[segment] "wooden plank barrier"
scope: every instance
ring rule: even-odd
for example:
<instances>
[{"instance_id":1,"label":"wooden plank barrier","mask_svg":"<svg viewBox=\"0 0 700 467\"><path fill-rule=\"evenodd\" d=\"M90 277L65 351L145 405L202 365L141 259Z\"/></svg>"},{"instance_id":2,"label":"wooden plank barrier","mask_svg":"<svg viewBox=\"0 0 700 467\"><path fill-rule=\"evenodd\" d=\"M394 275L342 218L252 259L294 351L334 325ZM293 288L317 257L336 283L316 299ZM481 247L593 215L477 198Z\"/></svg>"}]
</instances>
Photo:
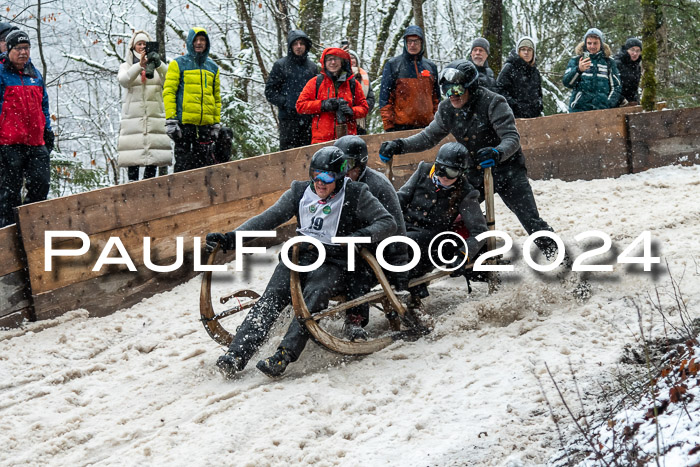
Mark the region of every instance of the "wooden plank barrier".
<instances>
[{"instance_id":1,"label":"wooden plank barrier","mask_svg":"<svg viewBox=\"0 0 700 467\"><path fill-rule=\"evenodd\" d=\"M664 111L632 114L626 116L627 123L629 130L629 157L630 171L635 173L647 170L651 168L674 164L692 165L700 163L700 113L697 108Z\"/></svg>"},{"instance_id":2,"label":"wooden plank barrier","mask_svg":"<svg viewBox=\"0 0 700 467\"><path fill-rule=\"evenodd\" d=\"M16 225L11 225L0 229L0 328L9 327L16 327L26 320L33 320L30 296L29 284L25 267L24 251L19 238Z\"/></svg>"},{"instance_id":3,"label":"wooden plank barrier","mask_svg":"<svg viewBox=\"0 0 700 467\"><path fill-rule=\"evenodd\" d=\"M16 324L23 319L44 319L54 317L73 309L84 308L95 316L111 313L194 277L193 238L214 231L229 231L273 204L295 179L307 179L310 158L324 143L88 192L18 207L18 229L12 226L0 230L0 326ZM567 180L614 177L631 172L627 148L632 148L637 167L667 161L668 145L697 144L697 125L700 109L632 115L639 107L516 120L531 178L558 178ZM82 231L90 238L90 247L86 255L53 258L51 271L45 271L45 235L46 231ZM132 273L123 265L106 265L96 272L92 268L110 237L118 237L138 270ZM393 161L394 185L398 188L407 180L421 160L433 160L437 152L437 147L422 153L399 155ZM176 260L176 237L184 237L184 262L180 268L171 273L155 273L144 266L144 237L151 237L151 261L157 265L170 265ZM378 153L381 142L418 133L414 130L365 136L370 154L369 165L383 171L385 166L379 161ZM53 249L79 248L83 242L74 238L55 238L51 245ZM288 224L279 230L277 242L294 234L295 226ZM634 126L632 134L647 146L636 146L628 141L627 123ZM641 129L654 125L655 119L664 122L665 133ZM111 256L118 255L113 247ZM674 118L683 120L674 124Z\"/></svg>"}]
</instances>

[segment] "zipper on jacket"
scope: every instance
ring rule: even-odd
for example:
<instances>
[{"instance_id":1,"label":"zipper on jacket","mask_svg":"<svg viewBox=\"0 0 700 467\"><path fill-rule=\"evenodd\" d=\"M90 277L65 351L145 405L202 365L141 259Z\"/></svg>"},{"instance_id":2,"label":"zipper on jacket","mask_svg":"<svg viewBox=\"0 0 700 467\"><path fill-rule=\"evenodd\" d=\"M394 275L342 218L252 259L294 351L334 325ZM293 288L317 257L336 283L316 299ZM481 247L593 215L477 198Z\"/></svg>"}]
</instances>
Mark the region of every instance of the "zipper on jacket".
<instances>
[{"instance_id":1,"label":"zipper on jacket","mask_svg":"<svg viewBox=\"0 0 700 467\"><path fill-rule=\"evenodd\" d=\"M203 121L203 115L204 99L203 74L201 66L200 68L200 84L201 96L200 117L200 121L199 125L201 126Z\"/></svg>"}]
</instances>

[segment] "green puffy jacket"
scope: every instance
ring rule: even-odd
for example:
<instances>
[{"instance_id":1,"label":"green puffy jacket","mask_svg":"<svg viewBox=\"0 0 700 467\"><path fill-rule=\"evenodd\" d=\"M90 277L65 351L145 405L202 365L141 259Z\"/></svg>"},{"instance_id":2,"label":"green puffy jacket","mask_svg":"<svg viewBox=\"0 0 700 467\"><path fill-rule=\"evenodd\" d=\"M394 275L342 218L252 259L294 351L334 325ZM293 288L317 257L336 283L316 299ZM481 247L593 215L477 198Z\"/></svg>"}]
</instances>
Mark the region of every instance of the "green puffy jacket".
<instances>
[{"instance_id":1,"label":"green puffy jacket","mask_svg":"<svg viewBox=\"0 0 700 467\"><path fill-rule=\"evenodd\" d=\"M608 45L604 43L602 49L596 53L590 55L591 67L583 73L579 70L578 65L584 51L584 43L582 42L575 49L576 56L569 60L563 79L564 85L573 89L569 104L569 112L575 112L611 108L616 107L620 97L621 89L621 80L614 60L610 57L611 51Z\"/></svg>"},{"instance_id":2,"label":"green puffy jacket","mask_svg":"<svg viewBox=\"0 0 700 467\"><path fill-rule=\"evenodd\" d=\"M171 61L168 68L163 89L163 98L165 109L166 119L178 119L182 124L211 125L220 122L221 106L219 70L215 62L208 57L210 46L210 41L205 29L199 28L191 28L186 41L188 53ZM193 45L194 39L197 34L204 34L208 41L203 53L195 53Z\"/></svg>"}]
</instances>

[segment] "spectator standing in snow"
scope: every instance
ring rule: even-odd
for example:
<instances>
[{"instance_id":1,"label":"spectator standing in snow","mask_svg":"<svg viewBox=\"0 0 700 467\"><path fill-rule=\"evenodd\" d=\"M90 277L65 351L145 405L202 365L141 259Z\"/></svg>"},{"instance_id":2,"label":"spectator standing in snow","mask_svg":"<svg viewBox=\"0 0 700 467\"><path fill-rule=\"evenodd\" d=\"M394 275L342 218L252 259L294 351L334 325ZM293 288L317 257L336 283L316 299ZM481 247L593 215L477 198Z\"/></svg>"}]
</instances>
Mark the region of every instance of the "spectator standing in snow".
<instances>
[{"instance_id":1,"label":"spectator standing in snow","mask_svg":"<svg viewBox=\"0 0 700 467\"><path fill-rule=\"evenodd\" d=\"M381 82L379 107L382 118L384 130L388 132L423 128L430 124L440 102L440 92L438 84L438 73L436 65L431 61L423 57L425 49L423 30L418 26L412 25L407 27L403 35L404 45L402 54L389 60L383 69Z\"/></svg>"},{"instance_id":2,"label":"spectator standing in snow","mask_svg":"<svg viewBox=\"0 0 700 467\"><path fill-rule=\"evenodd\" d=\"M317 66L307 57L313 43L302 30L291 30L288 34L287 42L288 48L287 56L280 59L275 62L265 84L265 98L272 104L278 107L279 129L280 150L284 150L311 144L311 115L299 115L296 109L296 102L302 90L308 81L317 75Z\"/></svg>"},{"instance_id":3,"label":"spectator standing in snow","mask_svg":"<svg viewBox=\"0 0 700 467\"><path fill-rule=\"evenodd\" d=\"M490 53L490 44L488 40L482 37L473 40L469 60L475 65L479 75L479 85L484 88L497 92L497 85L493 70L489 66L487 60Z\"/></svg>"},{"instance_id":4,"label":"spectator standing in snow","mask_svg":"<svg viewBox=\"0 0 700 467\"><path fill-rule=\"evenodd\" d=\"M118 143L119 158L118 162L120 167L127 167L129 181L138 181L140 166L145 166L143 179L151 178L156 176L157 167L172 165L172 151L171 142L165 131L165 112L162 95L163 87L168 66L161 61L158 52L152 52L146 57L146 42L151 41L151 37L144 31L136 31L131 37L125 59L119 69L118 76L119 83L126 91L123 96L120 132ZM149 61L156 67L151 78L146 75L146 66Z\"/></svg>"},{"instance_id":5,"label":"spectator standing in snow","mask_svg":"<svg viewBox=\"0 0 700 467\"><path fill-rule=\"evenodd\" d=\"M569 104L569 111L574 112L612 108L617 106L620 98L621 85L620 76L614 61L611 57L611 49L604 40L604 35L599 29L591 28L585 34L582 42L577 45L575 49L576 56L570 59L563 77L563 82L566 87L573 89Z\"/></svg>"},{"instance_id":6,"label":"spectator standing in snow","mask_svg":"<svg viewBox=\"0 0 700 467\"><path fill-rule=\"evenodd\" d=\"M50 185L50 156L54 143L54 134L51 128L48 96L42 76L30 59L30 38L24 31L13 30L6 37L7 53L0 61L0 152L0 228L14 223L13 207L45 200L48 194ZM21 192L24 183L27 193L22 203Z\"/></svg>"},{"instance_id":7,"label":"spectator standing in snow","mask_svg":"<svg viewBox=\"0 0 700 467\"><path fill-rule=\"evenodd\" d=\"M221 105L219 69L212 59L208 57L211 46L209 36L204 28L191 28L186 39L187 53L183 56L177 57L169 63L163 90L163 96L166 118L166 133L174 142L175 166L173 171L178 172L207 166L215 163L212 153L213 141L217 140L221 128L220 123Z\"/></svg>"},{"instance_id":8,"label":"spectator standing in snow","mask_svg":"<svg viewBox=\"0 0 700 467\"><path fill-rule=\"evenodd\" d=\"M365 117L368 112L368 107L361 84L354 79L351 67L349 53L339 48L328 48L323 51L320 62L322 66L321 74L309 80L300 94L296 104L297 112L301 114L313 115L312 126L312 144L324 142L336 139L346 135L357 135L357 128L356 119Z\"/></svg>"},{"instance_id":9,"label":"spectator standing in snow","mask_svg":"<svg viewBox=\"0 0 700 467\"><path fill-rule=\"evenodd\" d=\"M641 77L641 64L642 42L636 38L629 38L621 48L614 58L621 80L621 95L617 106L626 105L638 105L640 99L638 90Z\"/></svg>"},{"instance_id":10,"label":"spectator standing in snow","mask_svg":"<svg viewBox=\"0 0 700 467\"><path fill-rule=\"evenodd\" d=\"M502 70L497 78L498 93L505 97L513 112L515 118L531 118L538 117L542 113L543 107L541 77L536 65L536 50L534 40L528 36L524 36L517 43L516 48L511 51Z\"/></svg>"}]
</instances>

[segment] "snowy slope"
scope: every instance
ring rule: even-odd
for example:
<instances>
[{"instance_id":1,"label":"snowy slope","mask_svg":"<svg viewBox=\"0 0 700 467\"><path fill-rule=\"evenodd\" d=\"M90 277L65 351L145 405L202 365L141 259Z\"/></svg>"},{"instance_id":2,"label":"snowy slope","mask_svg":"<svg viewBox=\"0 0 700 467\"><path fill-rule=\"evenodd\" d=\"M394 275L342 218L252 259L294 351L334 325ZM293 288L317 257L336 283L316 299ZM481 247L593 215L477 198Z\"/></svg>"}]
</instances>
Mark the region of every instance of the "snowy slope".
<instances>
[{"instance_id":1,"label":"snowy slope","mask_svg":"<svg viewBox=\"0 0 700 467\"><path fill-rule=\"evenodd\" d=\"M560 444L539 386L539 378L557 414L565 414L544 368L545 361L572 400L577 400L568 364L573 365L584 400L591 404L617 367L623 345L635 343L639 327L633 298L643 305L646 294L658 286L662 294L670 288L665 264L655 266L653 273L616 265L613 273L590 273L594 296L585 304L577 304L551 274L535 273L520 260L515 261L516 272L505 275L501 291L489 297L486 284L476 283L470 296L461 278L433 284L427 306L437 320L434 334L414 343L400 342L365 358L344 358L311 344L282 380L271 380L250 366L235 381L224 380L212 367L221 350L208 336L198 321L199 278L107 317L94 319L79 309L54 321L29 324L25 329L0 331L0 465L301 465L538 465L548 462ZM581 232L597 229L610 234L617 255L644 230L650 230L662 263L667 261L696 317L700 295L700 272L696 263L700 245L700 166L662 168L617 179L573 182L535 181L533 185L541 214L569 244ZM275 263L259 260L249 273L216 282L214 297L243 286L262 291ZM519 248L526 233L497 199L497 227L510 233ZM652 336L661 335L661 318L645 309L645 327L653 321ZM279 325L261 355L272 353L284 329ZM700 443L700 429L684 438L690 443ZM375 319L372 330L380 333L386 325ZM564 429L572 433L571 420L563 418ZM231 330L240 319L234 316L226 326ZM610 265L616 255L604 257Z\"/></svg>"}]
</instances>

